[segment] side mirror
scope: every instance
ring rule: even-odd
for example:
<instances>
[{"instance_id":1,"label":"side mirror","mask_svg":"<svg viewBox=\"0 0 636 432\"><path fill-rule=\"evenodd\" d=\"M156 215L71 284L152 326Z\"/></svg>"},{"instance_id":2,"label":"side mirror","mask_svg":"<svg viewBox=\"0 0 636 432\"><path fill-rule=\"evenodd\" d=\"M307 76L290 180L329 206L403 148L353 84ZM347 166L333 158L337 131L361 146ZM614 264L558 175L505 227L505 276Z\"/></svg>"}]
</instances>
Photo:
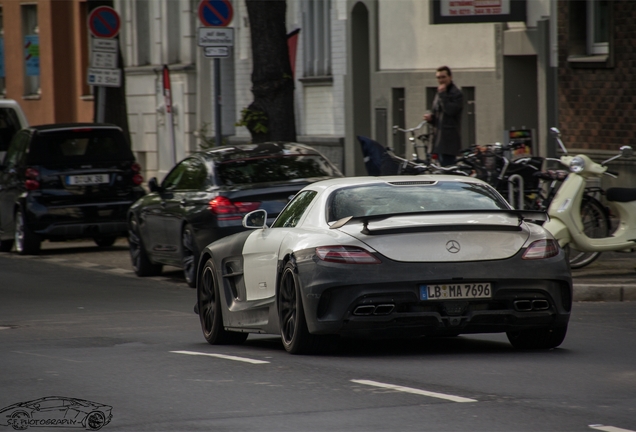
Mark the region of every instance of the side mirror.
<instances>
[{"instance_id":1,"label":"side mirror","mask_svg":"<svg viewBox=\"0 0 636 432\"><path fill-rule=\"evenodd\" d=\"M552 127L551 129L550 127L550 132L555 135L558 136L560 136L560 132L558 128L554 127Z\"/></svg>"},{"instance_id":2,"label":"side mirror","mask_svg":"<svg viewBox=\"0 0 636 432\"><path fill-rule=\"evenodd\" d=\"M264 209L260 209L251 212L245 215L242 222L243 227L250 229L256 229L267 228L266 222L267 220L267 213Z\"/></svg>"},{"instance_id":3,"label":"side mirror","mask_svg":"<svg viewBox=\"0 0 636 432\"><path fill-rule=\"evenodd\" d=\"M621 156L624 157L631 157L633 154L633 150L631 146L622 146L621 148L620 146Z\"/></svg>"},{"instance_id":4,"label":"side mirror","mask_svg":"<svg viewBox=\"0 0 636 432\"><path fill-rule=\"evenodd\" d=\"M154 177L150 179L148 183L149 190L152 192L158 192L162 189L161 188L159 185L156 177Z\"/></svg>"}]
</instances>

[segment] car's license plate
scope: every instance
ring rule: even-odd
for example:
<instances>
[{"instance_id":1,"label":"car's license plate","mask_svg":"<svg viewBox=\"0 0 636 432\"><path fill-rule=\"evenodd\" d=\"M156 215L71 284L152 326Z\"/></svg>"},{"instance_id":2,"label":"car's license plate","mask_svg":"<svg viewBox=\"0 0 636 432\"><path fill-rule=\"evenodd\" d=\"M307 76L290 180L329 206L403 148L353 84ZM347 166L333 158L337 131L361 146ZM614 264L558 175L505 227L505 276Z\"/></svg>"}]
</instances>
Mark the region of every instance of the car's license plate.
<instances>
[{"instance_id":1,"label":"car's license plate","mask_svg":"<svg viewBox=\"0 0 636 432\"><path fill-rule=\"evenodd\" d=\"M83 175L67 176L66 181L67 185L88 185L105 184L109 183L109 174L94 174L92 175Z\"/></svg>"},{"instance_id":2,"label":"car's license plate","mask_svg":"<svg viewBox=\"0 0 636 432\"><path fill-rule=\"evenodd\" d=\"M485 283L469 283L447 284L420 285L420 300L433 300L464 299L492 298L492 292L491 283Z\"/></svg>"}]
</instances>

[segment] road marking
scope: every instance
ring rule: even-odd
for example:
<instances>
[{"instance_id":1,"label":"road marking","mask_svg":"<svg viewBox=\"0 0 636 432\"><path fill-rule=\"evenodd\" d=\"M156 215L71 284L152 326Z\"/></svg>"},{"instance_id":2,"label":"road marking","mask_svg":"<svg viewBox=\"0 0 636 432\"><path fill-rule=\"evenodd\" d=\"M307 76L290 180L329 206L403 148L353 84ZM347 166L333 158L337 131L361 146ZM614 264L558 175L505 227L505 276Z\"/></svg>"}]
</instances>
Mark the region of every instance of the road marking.
<instances>
[{"instance_id":1,"label":"road marking","mask_svg":"<svg viewBox=\"0 0 636 432\"><path fill-rule=\"evenodd\" d=\"M367 380L351 380L351 382L366 385L389 389L402 392L409 393L443 399L455 402L463 403L468 402L477 402L477 400L458 396L450 395L434 392L412 388L383 383Z\"/></svg>"},{"instance_id":2,"label":"road marking","mask_svg":"<svg viewBox=\"0 0 636 432\"><path fill-rule=\"evenodd\" d=\"M259 360L227 355L208 353L204 353L188 351L169 351L172 353L200 356L207 356L236 361L244 362L254 364L266 364L271 362Z\"/></svg>"},{"instance_id":3,"label":"road marking","mask_svg":"<svg viewBox=\"0 0 636 432\"><path fill-rule=\"evenodd\" d=\"M596 425L589 425L590 428L606 432L634 432L636 431L625 429L624 429L612 426L607 426L599 424L594 424Z\"/></svg>"}]
</instances>

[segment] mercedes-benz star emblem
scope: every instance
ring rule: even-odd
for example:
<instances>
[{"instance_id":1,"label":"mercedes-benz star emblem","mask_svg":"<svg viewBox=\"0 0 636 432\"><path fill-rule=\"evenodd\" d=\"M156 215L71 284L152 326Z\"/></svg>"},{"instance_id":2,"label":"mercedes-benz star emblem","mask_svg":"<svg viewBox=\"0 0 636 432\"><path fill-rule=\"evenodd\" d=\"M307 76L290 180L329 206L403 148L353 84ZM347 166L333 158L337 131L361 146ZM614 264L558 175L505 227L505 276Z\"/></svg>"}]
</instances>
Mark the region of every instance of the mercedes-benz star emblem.
<instances>
[{"instance_id":1,"label":"mercedes-benz star emblem","mask_svg":"<svg viewBox=\"0 0 636 432\"><path fill-rule=\"evenodd\" d=\"M451 240L446 243L446 247L449 253L458 253L460 250L460 245L457 241L453 240Z\"/></svg>"}]
</instances>

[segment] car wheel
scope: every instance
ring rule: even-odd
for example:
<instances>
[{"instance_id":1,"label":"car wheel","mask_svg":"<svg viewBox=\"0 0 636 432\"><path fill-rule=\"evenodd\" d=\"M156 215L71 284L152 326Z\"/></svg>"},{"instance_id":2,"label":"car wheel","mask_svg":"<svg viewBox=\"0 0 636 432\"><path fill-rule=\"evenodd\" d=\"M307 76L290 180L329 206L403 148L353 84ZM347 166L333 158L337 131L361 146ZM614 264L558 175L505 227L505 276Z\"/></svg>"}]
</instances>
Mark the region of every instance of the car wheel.
<instances>
[{"instance_id":1,"label":"car wheel","mask_svg":"<svg viewBox=\"0 0 636 432\"><path fill-rule=\"evenodd\" d=\"M248 333L232 332L225 330L223 326L223 319L218 284L217 285L212 259L209 259L203 268L200 280L197 286L197 299L198 311L202 328L203 334L207 342L211 344L239 344L244 342L248 338Z\"/></svg>"},{"instance_id":2,"label":"car wheel","mask_svg":"<svg viewBox=\"0 0 636 432\"><path fill-rule=\"evenodd\" d=\"M7 252L11 251L12 248L14 243L14 239L11 239L7 240L0 240L0 252Z\"/></svg>"},{"instance_id":3,"label":"car wheel","mask_svg":"<svg viewBox=\"0 0 636 432\"><path fill-rule=\"evenodd\" d=\"M550 349L559 346L565 338L567 331L567 326L563 326L561 327L550 327L506 332L507 336L511 344L518 349Z\"/></svg>"},{"instance_id":4,"label":"car wheel","mask_svg":"<svg viewBox=\"0 0 636 432\"><path fill-rule=\"evenodd\" d=\"M106 419L103 413L98 411L95 411L88 414L86 418L86 428L90 430L98 430L102 428L106 423Z\"/></svg>"},{"instance_id":5,"label":"car wheel","mask_svg":"<svg viewBox=\"0 0 636 432\"><path fill-rule=\"evenodd\" d=\"M12 414L11 416L12 422L12 426L14 430L28 430L28 421L30 418L26 412L20 411Z\"/></svg>"},{"instance_id":6,"label":"car wheel","mask_svg":"<svg viewBox=\"0 0 636 432\"><path fill-rule=\"evenodd\" d=\"M129 247L132 266L136 275L142 277L159 275L162 270L162 265L152 263L148 257L143 244L139 230L138 224L136 219L132 218L129 222Z\"/></svg>"},{"instance_id":7,"label":"car wheel","mask_svg":"<svg viewBox=\"0 0 636 432\"><path fill-rule=\"evenodd\" d=\"M116 236L109 236L105 237L96 237L93 239L95 243L98 247L108 247L112 246L115 242L117 238Z\"/></svg>"},{"instance_id":8,"label":"car wheel","mask_svg":"<svg viewBox=\"0 0 636 432\"><path fill-rule=\"evenodd\" d=\"M318 354L327 352L335 348L335 343L338 338L336 335L313 335L309 333L302 303L300 288L295 267L291 262L288 262L284 268L280 281L278 296L278 301L279 321L282 341L285 349L292 354Z\"/></svg>"},{"instance_id":9,"label":"car wheel","mask_svg":"<svg viewBox=\"0 0 636 432\"><path fill-rule=\"evenodd\" d=\"M182 238L182 261L185 280L189 287L196 288L196 281L197 269L199 254L198 254L193 230L190 225L186 225L183 231Z\"/></svg>"},{"instance_id":10,"label":"car wheel","mask_svg":"<svg viewBox=\"0 0 636 432\"><path fill-rule=\"evenodd\" d=\"M22 211L18 210L15 216L15 238L14 236L16 251L21 255L31 255L39 253L41 245L41 240L34 234L30 230L26 225Z\"/></svg>"}]
</instances>

